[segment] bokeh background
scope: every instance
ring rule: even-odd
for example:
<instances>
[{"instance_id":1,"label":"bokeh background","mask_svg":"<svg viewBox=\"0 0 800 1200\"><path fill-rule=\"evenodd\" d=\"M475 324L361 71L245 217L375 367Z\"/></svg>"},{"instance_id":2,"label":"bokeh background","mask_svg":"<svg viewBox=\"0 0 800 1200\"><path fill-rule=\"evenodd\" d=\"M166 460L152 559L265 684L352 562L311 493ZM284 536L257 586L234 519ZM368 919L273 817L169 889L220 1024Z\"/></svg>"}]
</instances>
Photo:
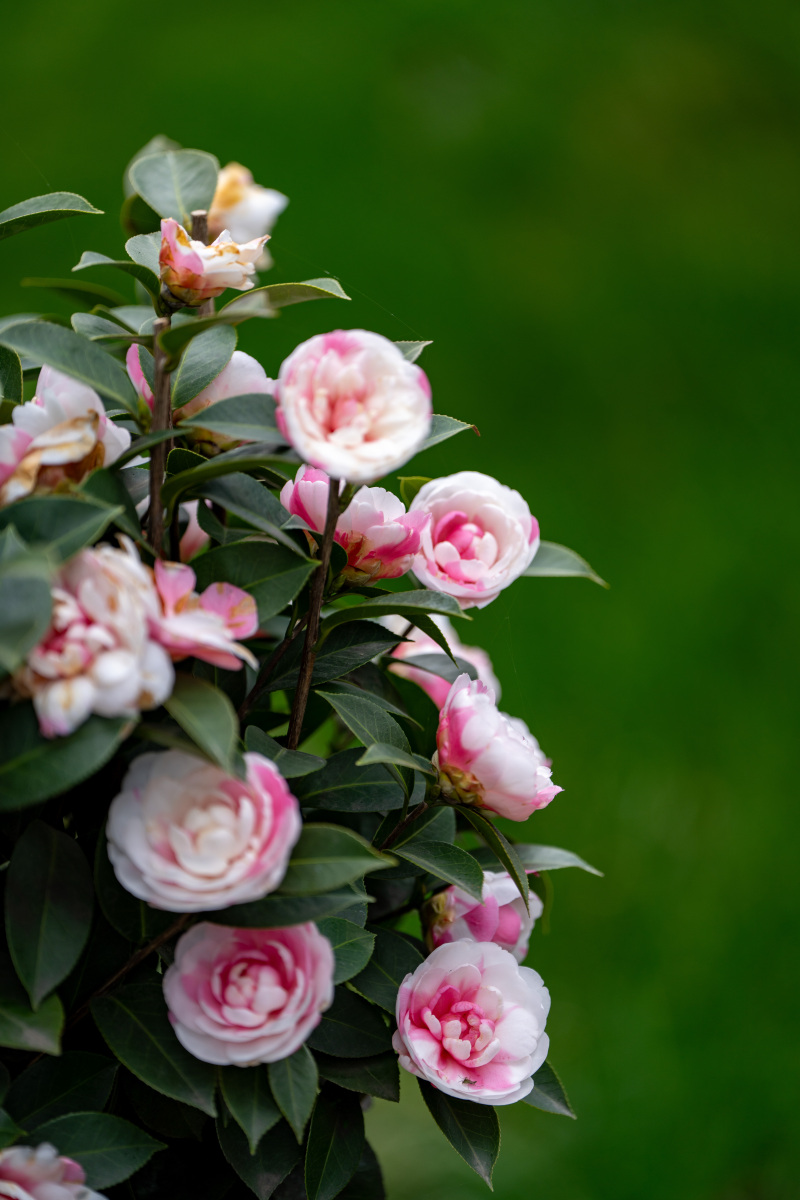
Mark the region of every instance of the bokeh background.
<instances>
[{"instance_id":1,"label":"bokeh background","mask_svg":"<svg viewBox=\"0 0 800 1200\"><path fill-rule=\"evenodd\" d=\"M507 710L525 717L550 755L565 793L530 824L530 839L570 847L606 871L605 879L559 872L550 934L535 933L531 959L552 989L552 1055L580 1117L575 1123L519 1106L502 1112L503 1146L494 1181L497 1200L784 1200L798 1195L797 759L798 557L797 487L800 265L800 10L788 0L651 0L650 4L587 0L306 0L157 7L40 0L4 13L2 207L50 189L78 190L110 214L102 220L75 220L4 243L0 257L0 312L58 308L60 302L18 287L20 277L65 274L85 249L119 250L120 173L131 154L157 131L251 167L259 181L292 197L272 242L275 281L334 274L354 298L351 306L307 305L244 327L240 341L273 373L297 340L337 325L372 328L393 338L433 338L422 362L432 379L436 409L481 427L416 462L420 474L479 468L524 492L546 536L581 551L613 585L607 593L582 580L523 580L477 617L468 635L491 650ZM368 1120L392 1200L483 1196L485 1191L426 1117L410 1080L400 1109L378 1101Z\"/></svg>"}]
</instances>

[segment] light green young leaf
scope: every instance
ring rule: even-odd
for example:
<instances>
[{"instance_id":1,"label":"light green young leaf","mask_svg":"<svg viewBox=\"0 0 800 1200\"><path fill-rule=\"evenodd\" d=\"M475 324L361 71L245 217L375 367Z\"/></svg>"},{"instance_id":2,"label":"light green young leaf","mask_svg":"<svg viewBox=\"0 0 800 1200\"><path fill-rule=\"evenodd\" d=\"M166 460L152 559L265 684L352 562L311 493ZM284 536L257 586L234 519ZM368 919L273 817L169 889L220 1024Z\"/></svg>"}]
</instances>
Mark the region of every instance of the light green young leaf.
<instances>
[{"instance_id":1,"label":"light green young leaf","mask_svg":"<svg viewBox=\"0 0 800 1200\"><path fill-rule=\"evenodd\" d=\"M216 378L229 362L236 348L237 340L236 330L232 326L221 325L213 328L193 340L189 345L172 377L172 409L179 409L195 397Z\"/></svg>"},{"instance_id":2,"label":"light green young leaf","mask_svg":"<svg viewBox=\"0 0 800 1200\"><path fill-rule=\"evenodd\" d=\"M395 342L406 360L413 363L417 361L425 348L434 343L430 340L426 341L399 341Z\"/></svg>"},{"instance_id":3,"label":"light green young leaf","mask_svg":"<svg viewBox=\"0 0 800 1200\"><path fill-rule=\"evenodd\" d=\"M445 415L433 414L431 429L428 437L421 448L420 452L440 443L465 430L472 429L476 435L480 436L477 427Z\"/></svg>"},{"instance_id":4,"label":"light green young leaf","mask_svg":"<svg viewBox=\"0 0 800 1200\"><path fill-rule=\"evenodd\" d=\"M233 706L227 695L207 681L184 673L178 673L172 694L165 703L165 708L205 754L231 775L235 770L235 759L234 754L238 732L238 724Z\"/></svg>"}]
</instances>

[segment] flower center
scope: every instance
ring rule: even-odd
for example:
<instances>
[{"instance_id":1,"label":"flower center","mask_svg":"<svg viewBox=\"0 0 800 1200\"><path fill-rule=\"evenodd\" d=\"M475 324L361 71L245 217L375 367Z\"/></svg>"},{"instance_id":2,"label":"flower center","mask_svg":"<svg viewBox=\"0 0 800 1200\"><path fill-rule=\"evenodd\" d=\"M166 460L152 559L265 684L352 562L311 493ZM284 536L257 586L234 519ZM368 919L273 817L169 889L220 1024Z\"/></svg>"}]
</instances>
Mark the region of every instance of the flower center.
<instances>
[{"instance_id":1,"label":"flower center","mask_svg":"<svg viewBox=\"0 0 800 1200\"><path fill-rule=\"evenodd\" d=\"M499 1050L500 1042L495 1036L495 1023L476 1002L465 999L455 1002L444 1012L437 1014L430 1008L425 1008L422 1013L423 1020L430 1031L441 1043L442 1049L459 1063L466 1067L482 1066L491 1061Z\"/></svg>"},{"instance_id":2,"label":"flower center","mask_svg":"<svg viewBox=\"0 0 800 1200\"><path fill-rule=\"evenodd\" d=\"M494 535L482 525L478 518L470 518L465 511L454 510L437 519L433 529L434 556L436 563L445 574L460 582L474 582L496 563L498 556L498 544Z\"/></svg>"}]
</instances>

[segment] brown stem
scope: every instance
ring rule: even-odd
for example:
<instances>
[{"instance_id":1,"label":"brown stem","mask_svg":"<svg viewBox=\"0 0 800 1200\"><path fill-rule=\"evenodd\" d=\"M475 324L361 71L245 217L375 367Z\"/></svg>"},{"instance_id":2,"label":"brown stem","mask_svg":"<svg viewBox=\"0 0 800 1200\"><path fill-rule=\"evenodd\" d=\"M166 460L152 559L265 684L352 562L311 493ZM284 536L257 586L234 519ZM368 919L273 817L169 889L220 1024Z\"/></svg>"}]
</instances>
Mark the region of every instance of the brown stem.
<instances>
[{"instance_id":1,"label":"brown stem","mask_svg":"<svg viewBox=\"0 0 800 1200\"><path fill-rule=\"evenodd\" d=\"M191 228L192 238L205 244L209 242L208 227L208 215L207 210L194 210L191 214ZM206 301L197 308L197 316L201 318L214 315L215 309L213 298Z\"/></svg>"},{"instance_id":2,"label":"brown stem","mask_svg":"<svg viewBox=\"0 0 800 1200\"><path fill-rule=\"evenodd\" d=\"M327 578L340 502L338 480L330 481L326 522L320 552L319 564L311 580L306 634L298 681L291 713L287 741L288 749L296 749L299 742L310 690L315 657L315 645L319 636L320 616Z\"/></svg>"},{"instance_id":3,"label":"brown stem","mask_svg":"<svg viewBox=\"0 0 800 1200\"><path fill-rule=\"evenodd\" d=\"M150 471L149 534L152 547L159 558L163 557L164 523L164 510L161 498L161 490L164 480L167 456L173 443L169 439L151 448ZM170 317L161 317L154 322L154 397L151 430L154 432L171 428L170 374L166 369L166 356L159 344L159 335L170 328Z\"/></svg>"},{"instance_id":4,"label":"brown stem","mask_svg":"<svg viewBox=\"0 0 800 1200\"><path fill-rule=\"evenodd\" d=\"M407 828L420 816L429 808L427 801L423 801L402 820L395 827L383 841L377 849L382 851L393 844L401 833Z\"/></svg>"},{"instance_id":5,"label":"brown stem","mask_svg":"<svg viewBox=\"0 0 800 1200\"><path fill-rule=\"evenodd\" d=\"M240 724L256 703L265 689L274 669L281 660L290 646L297 638L305 627L309 616L305 615L301 620L291 634L287 631L287 635L263 666L254 686L245 698L238 711L238 717Z\"/></svg>"}]
</instances>

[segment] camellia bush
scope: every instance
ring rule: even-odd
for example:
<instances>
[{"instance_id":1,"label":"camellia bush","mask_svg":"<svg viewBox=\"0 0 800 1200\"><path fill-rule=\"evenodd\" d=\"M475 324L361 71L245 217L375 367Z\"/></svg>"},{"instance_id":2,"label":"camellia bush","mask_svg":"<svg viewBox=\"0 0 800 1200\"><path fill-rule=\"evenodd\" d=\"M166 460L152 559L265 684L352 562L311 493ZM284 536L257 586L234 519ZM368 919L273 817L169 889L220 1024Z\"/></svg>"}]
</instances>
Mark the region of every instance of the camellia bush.
<instances>
[{"instance_id":1,"label":"camellia bush","mask_svg":"<svg viewBox=\"0 0 800 1200\"><path fill-rule=\"evenodd\" d=\"M496 1108L520 1101L553 1114L574 1115L548 1055L549 992L537 971L522 964L557 867L592 869L572 852L504 836L494 818L524 823L562 790L528 726L497 708L500 690L485 652L469 644L469 616L526 576L597 576L575 553L541 539L525 498L498 480L469 470L434 479L400 470L424 471L426 449L473 427L433 412L429 380L417 362L427 342L397 342L361 329L322 333L299 345L283 363L260 363L236 346L239 327L304 300L348 301L335 279L262 284L269 230L287 201L238 166L156 137L126 168L122 220L128 239L116 259L87 249L67 280L27 280L67 295L78 309L71 318L24 313L0 320L0 822L5 938L0 969L0 1199L267 1197L374 1200L384 1195L379 1165L363 1134L371 1097L398 1102L400 1070L416 1076L431 1117L464 1160L489 1183L500 1143ZM0 239L72 216L90 233L99 211L80 196L59 191L0 211Z\"/></svg>"}]
</instances>

